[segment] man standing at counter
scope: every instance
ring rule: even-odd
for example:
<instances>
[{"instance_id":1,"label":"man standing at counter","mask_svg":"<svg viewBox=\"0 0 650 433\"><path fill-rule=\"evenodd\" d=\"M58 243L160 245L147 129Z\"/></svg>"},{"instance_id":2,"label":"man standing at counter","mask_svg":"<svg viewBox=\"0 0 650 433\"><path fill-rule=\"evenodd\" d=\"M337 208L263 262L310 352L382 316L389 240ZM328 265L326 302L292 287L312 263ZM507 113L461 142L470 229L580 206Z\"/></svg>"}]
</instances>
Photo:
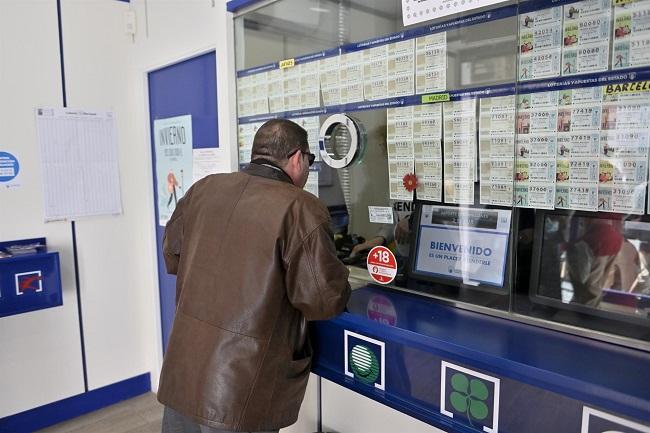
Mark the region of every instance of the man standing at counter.
<instances>
[{"instance_id":1,"label":"man standing at counter","mask_svg":"<svg viewBox=\"0 0 650 433\"><path fill-rule=\"evenodd\" d=\"M317 198L303 190L314 155L310 154L306 131L291 121L278 119L266 122L254 136L251 165L242 172L209 176L196 183L180 201L165 229L164 254L168 272L177 275L176 314L161 374L158 398L165 406L162 433L191 432L199 433L276 431L296 422L309 375L312 354L305 321L328 319L342 313L350 294L347 268L337 259L327 210Z\"/></svg>"}]
</instances>

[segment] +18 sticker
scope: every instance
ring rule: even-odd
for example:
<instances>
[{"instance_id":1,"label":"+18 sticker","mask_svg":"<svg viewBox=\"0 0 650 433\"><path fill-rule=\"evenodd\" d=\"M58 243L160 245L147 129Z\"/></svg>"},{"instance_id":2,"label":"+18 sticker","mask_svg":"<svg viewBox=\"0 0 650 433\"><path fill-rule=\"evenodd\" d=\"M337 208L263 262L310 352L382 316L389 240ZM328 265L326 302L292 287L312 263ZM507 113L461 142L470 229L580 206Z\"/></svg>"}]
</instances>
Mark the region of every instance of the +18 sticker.
<instances>
[{"instance_id":1,"label":"+18 sticker","mask_svg":"<svg viewBox=\"0 0 650 433\"><path fill-rule=\"evenodd\" d=\"M397 264L396 259L392 251L385 247L381 246L377 246L372 249L368 255L367 260L367 268L370 275L374 281L383 284L387 284L393 281L397 273Z\"/></svg>"}]
</instances>

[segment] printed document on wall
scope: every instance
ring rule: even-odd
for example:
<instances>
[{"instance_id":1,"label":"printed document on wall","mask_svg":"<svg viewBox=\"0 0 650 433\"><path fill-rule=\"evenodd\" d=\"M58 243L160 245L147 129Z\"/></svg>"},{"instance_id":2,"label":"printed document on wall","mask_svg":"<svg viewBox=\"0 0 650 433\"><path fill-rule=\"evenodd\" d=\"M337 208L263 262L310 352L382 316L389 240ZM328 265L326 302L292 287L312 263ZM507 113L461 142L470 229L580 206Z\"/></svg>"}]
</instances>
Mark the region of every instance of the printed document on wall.
<instances>
[{"instance_id":1,"label":"printed document on wall","mask_svg":"<svg viewBox=\"0 0 650 433\"><path fill-rule=\"evenodd\" d=\"M207 148L193 149L193 163L192 172L193 184L205 177L225 169L226 162L224 159L220 149L215 147L216 148Z\"/></svg>"},{"instance_id":2,"label":"printed document on wall","mask_svg":"<svg viewBox=\"0 0 650 433\"><path fill-rule=\"evenodd\" d=\"M44 206L45 220L50 221L102 215L116 215L122 213L117 146L117 134L114 114L109 111L93 111L57 108L37 108L35 113L38 144L40 150L43 175Z\"/></svg>"}]
</instances>

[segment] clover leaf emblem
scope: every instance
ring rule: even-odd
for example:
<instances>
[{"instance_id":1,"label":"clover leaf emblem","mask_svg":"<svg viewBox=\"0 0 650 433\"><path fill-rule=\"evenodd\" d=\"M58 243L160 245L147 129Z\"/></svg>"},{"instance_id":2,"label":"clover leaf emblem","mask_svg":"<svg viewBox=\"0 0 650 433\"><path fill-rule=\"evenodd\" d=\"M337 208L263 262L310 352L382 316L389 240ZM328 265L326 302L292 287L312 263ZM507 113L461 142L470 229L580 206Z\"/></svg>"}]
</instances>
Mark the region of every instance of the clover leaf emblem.
<instances>
[{"instance_id":1,"label":"clover leaf emblem","mask_svg":"<svg viewBox=\"0 0 650 433\"><path fill-rule=\"evenodd\" d=\"M489 413L488 406L483 402L488 399L489 393L488 388L481 380L473 378L470 381L467 376L461 373L456 373L451 378L451 383L454 390L450 396L452 406L457 412L465 413L470 424L473 428L472 419L480 421L486 418Z\"/></svg>"}]
</instances>

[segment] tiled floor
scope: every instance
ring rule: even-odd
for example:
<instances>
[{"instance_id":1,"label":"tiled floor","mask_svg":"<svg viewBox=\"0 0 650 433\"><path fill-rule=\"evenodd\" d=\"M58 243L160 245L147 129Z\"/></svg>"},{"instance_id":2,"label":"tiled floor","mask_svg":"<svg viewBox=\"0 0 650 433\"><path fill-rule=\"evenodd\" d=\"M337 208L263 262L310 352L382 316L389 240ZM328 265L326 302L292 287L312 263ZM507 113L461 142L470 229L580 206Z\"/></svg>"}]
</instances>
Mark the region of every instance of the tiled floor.
<instances>
[{"instance_id":1,"label":"tiled floor","mask_svg":"<svg viewBox=\"0 0 650 433\"><path fill-rule=\"evenodd\" d=\"M163 409L162 405L157 402L155 394L149 393L144 395L128 400L119 403L66 422L39 431L39 433L160 433Z\"/></svg>"}]
</instances>

